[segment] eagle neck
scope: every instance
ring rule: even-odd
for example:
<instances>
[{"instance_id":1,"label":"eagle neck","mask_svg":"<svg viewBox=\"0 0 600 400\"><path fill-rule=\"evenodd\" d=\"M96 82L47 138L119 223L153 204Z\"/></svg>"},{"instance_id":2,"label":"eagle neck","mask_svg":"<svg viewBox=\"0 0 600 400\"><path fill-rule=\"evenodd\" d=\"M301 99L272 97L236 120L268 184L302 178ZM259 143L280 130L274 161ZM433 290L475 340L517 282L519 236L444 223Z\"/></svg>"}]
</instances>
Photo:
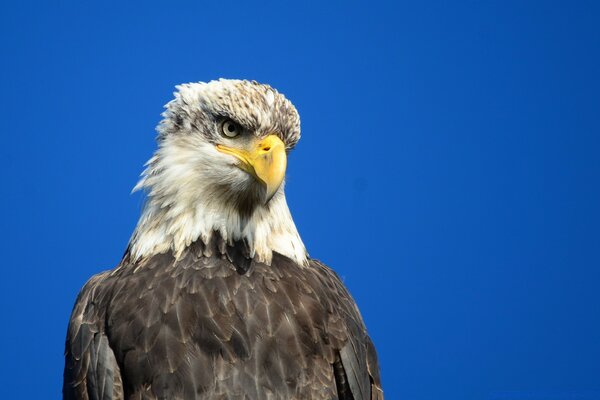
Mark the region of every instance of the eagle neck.
<instances>
[{"instance_id":1,"label":"eagle neck","mask_svg":"<svg viewBox=\"0 0 600 400\"><path fill-rule=\"evenodd\" d=\"M197 240L207 245L217 236L230 246L240 242L246 243L249 257L261 262L271 264L274 251L293 260L300 265L306 265L308 255L292 218L282 187L267 205L256 208L250 216L244 217L225 202L196 200L193 204L183 205L176 200L168 202L169 206L164 207L165 201L149 196L129 244L129 256L135 260L170 251L178 258Z\"/></svg>"}]
</instances>

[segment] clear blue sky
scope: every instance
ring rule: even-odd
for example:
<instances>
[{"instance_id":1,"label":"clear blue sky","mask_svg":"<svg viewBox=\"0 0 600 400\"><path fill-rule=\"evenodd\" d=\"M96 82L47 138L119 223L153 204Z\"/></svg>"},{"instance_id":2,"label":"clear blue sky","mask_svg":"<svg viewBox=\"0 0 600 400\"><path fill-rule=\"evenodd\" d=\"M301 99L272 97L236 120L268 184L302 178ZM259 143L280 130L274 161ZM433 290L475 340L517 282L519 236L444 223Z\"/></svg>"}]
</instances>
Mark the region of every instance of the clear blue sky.
<instances>
[{"instance_id":1,"label":"clear blue sky","mask_svg":"<svg viewBox=\"0 0 600 400\"><path fill-rule=\"evenodd\" d=\"M177 83L226 77L255 79L277 87L295 103L302 117L303 138L290 159L287 192L292 212L310 252L337 270L357 300L379 352L387 399L425 400L600 399L600 5L595 1L327 2L260 2L255 4L219 2L180 2L86 5L76 2L4 2L0 7L1 207L2 211L0 297L1 304L0 355L3 398L60 398L65 328L76 294L88 277L117 264L140 212L142 197L129 194L152 151L159 115Z\"/></svg>"}]
</instances>

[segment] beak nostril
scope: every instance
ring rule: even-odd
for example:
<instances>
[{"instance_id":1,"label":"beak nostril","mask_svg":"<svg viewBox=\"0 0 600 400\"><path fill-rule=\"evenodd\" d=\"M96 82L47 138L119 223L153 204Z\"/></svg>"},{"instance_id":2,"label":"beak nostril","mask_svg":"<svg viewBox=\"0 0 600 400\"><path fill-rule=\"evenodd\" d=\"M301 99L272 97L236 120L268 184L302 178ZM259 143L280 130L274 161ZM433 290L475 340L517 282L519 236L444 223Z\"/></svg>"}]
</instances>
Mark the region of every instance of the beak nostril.
<instances>
[{"instance_id":1,"label":"beak nostril","mask_svg":"<svg viewBox=\"0 0 600 400\"><path fill-rule=\"evenodd\" d=\"M266 146L268 147L264 147L263 150L265 151L269 151L270 150L270 146Z\"/></svg>"}]
</instances>

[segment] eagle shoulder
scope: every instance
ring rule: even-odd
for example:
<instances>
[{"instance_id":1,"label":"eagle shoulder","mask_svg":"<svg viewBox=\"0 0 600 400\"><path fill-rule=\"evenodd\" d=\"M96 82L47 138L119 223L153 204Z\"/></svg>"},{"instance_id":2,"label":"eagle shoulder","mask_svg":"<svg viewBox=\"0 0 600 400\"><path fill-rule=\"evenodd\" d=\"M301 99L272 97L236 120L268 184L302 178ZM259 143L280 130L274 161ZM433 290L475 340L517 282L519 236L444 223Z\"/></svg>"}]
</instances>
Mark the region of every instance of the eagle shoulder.
<instances>
[{"instance_id":1,"label":"eagle shoulder","mask_svg":"<svg viewBox=\"0 0 600 400\"><path fill-rule=\"evenodd\" d=\"M342 340L344 344L338 351L333 365L336 378L337 389L341 399L348 398L369 400L383 400L383 392L381 387L380 372L376 350L368 334L362 317L355 301L337 273L319 260L309 259L309 266L314 269L327 289L327 298L333 303L337 313L341 316L344 322L345 330ZM346 392L350 392L344 397Z\"/></svg>"},{"instance_id":2,"label":"eagle shoulder","mask_svg":"<svg viewBox=\"0 0 600 400\"><path fill-rule=\"evenodd\" d=\"M63 399L107 400L112 399L123 399L122 381L118 365L104 330L105 320L105 305L109 293L107 279L112 271L105 271L90 278L79 293L69 321L65 349L65 362L63 392Z\"/></svg>"}]
</instances>

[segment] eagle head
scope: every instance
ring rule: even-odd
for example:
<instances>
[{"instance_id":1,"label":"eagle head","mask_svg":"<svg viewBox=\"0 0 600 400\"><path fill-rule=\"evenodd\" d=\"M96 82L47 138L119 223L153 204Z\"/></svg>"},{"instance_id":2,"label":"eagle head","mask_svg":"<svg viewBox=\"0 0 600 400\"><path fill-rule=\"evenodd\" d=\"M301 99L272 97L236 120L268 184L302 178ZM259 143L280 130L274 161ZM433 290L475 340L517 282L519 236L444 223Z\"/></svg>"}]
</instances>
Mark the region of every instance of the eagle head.
<instances>
[{"instance_id":1,"label":"eagle head","mask_svg":"<svg viewBox=\"0 0 600 400\"><path fill-rule=\"evenodd\" d=\"M158 148L134 190L143 189L147 195L147 201L130 243L130 250L135 257L142 257L171 250L177 255L196 240L208 242L216 232L230 244L241 240L260 261L269 262L275 250L303 264L306 260L306 252L295 227L285 199L284 182L288 154L300 138L300 118L292 103L270 86L249 81L222 79L205 83L190 83L177 86L174 99L168 103L158 128Z\"/></svg>"}]
</instances>

